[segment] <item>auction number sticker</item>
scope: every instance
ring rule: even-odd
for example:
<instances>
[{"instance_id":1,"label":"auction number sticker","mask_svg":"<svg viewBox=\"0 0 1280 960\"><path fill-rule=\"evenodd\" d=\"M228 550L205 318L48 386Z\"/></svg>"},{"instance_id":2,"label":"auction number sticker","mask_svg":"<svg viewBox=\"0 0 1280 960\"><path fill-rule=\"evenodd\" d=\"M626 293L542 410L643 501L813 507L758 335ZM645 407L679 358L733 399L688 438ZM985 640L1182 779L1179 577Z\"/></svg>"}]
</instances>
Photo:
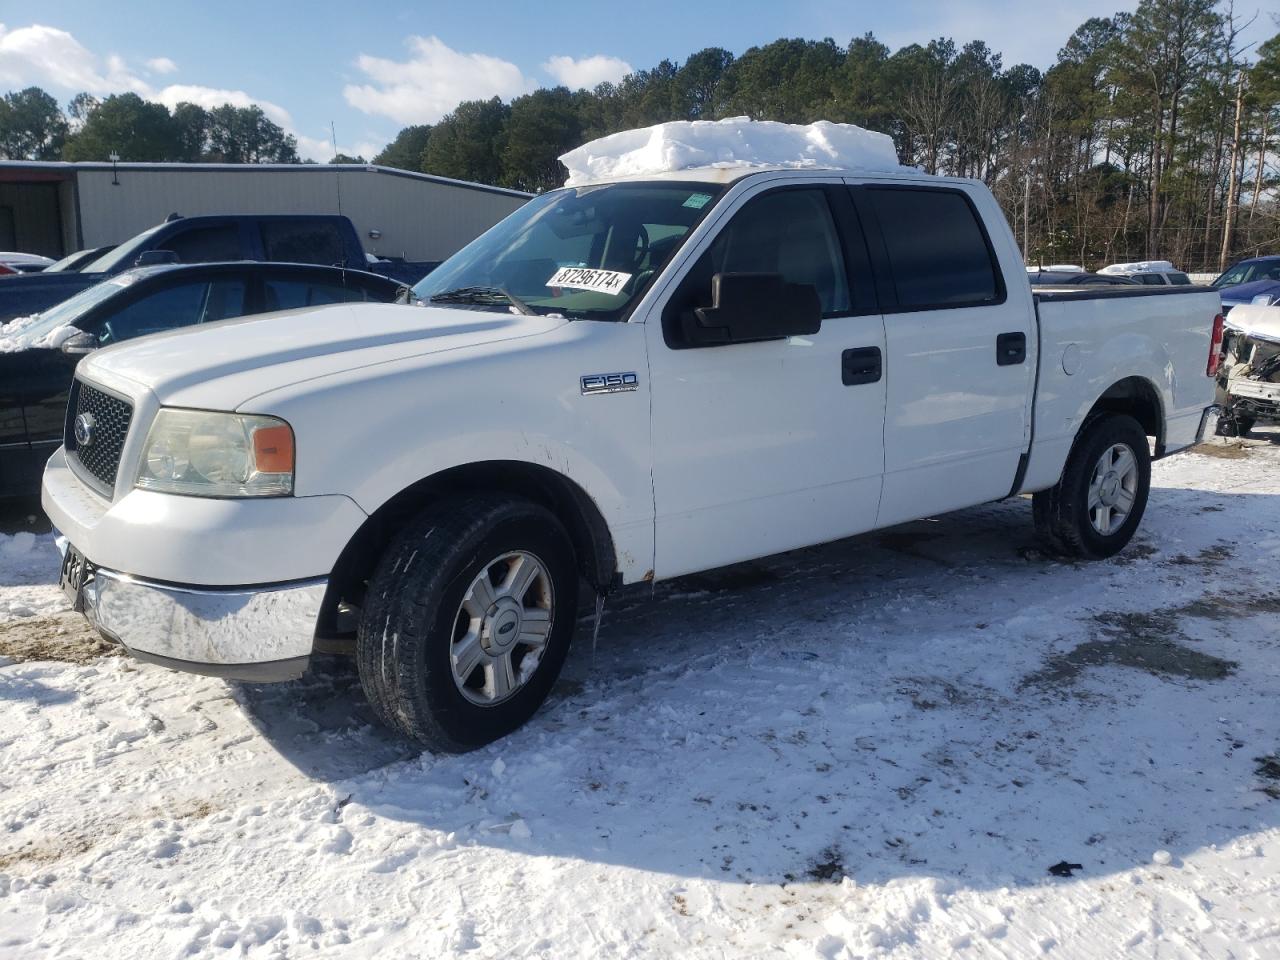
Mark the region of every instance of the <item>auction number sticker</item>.
<instances>
[{"instance_id":1,"label":"auction number sticker","mask_svg":"<svg viewBox=\"0 0 1280 960\"><path fill-rule=\"evenodd\" d=\"M546 283L546 287L585 290L604 293L615 296L621 293L625 285L631 279L632 274L623 272L575 267L561 267Z\"/></svg>"}]
</instances>

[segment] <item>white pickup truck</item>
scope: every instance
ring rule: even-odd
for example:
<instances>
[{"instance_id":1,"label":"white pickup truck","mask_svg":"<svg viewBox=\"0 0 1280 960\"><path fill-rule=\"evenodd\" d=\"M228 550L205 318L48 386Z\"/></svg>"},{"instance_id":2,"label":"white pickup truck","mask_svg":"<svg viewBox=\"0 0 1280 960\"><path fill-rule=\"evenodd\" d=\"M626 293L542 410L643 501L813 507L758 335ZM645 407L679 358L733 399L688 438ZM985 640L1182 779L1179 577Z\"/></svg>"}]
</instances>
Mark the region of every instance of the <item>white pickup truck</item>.
<instances>
[{"instance_id":1,"label":"white pickup truck","mask_svg":"<svg viewBox=\"0 0 1280 960\"><path fill-rule=\"evenodd\" d=\"M381 720L439 750L469 749L506 734L529 718L548 694L571 645L583 585L598 597L619 585L678 576L1031 492L1036 526L1053 550L1076 557L1106 558L1129 542L1147 504L1151 460L1197 444L1211 423L1220 325L1218 293L1189 286L1032 293L1016 244L992 195L977 181L842 170L706 167L578 184L537 197L428 275L410 305L346 304L231 321L98 351L79 364L63 445L45 470L43 503L64 542L63 585L96 626L141 659L198 672L258 681L298 676L315 650L354 649L365 692Z\"/></svg>"}]
</instances>

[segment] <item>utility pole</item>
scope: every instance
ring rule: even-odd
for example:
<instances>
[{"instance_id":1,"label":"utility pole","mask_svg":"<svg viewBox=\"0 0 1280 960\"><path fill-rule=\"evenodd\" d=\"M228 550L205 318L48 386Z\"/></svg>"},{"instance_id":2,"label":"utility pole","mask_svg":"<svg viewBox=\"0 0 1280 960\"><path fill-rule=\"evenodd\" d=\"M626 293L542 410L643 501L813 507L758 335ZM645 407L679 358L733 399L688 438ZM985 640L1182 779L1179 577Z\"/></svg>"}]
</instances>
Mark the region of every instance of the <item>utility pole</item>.
<instances>
[{"instance_id":1,"label":"utility pole","mask_svg":"<svg viewBox=\"0 0 1280 960\"><path fill-rule=\"evenodd\" d=\"M1242 69L1238 76L1235 109L1232 155L1226 213L1218 268L1220 272L1225 271L1232 248L1234 230L1238 213L1240 180L1239 165L1241 146L1241 127L1244 101L1243 94L1245 75Z\"/></svg>"}]
</instances>

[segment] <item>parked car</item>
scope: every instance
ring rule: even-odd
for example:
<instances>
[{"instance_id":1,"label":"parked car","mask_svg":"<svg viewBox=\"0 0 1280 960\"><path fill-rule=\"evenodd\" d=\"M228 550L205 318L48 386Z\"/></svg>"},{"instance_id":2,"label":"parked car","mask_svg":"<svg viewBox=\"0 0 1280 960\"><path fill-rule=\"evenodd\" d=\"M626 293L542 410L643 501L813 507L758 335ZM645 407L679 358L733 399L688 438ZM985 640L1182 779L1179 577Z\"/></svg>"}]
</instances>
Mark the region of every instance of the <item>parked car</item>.
<instances>
[{"instance_id":1,"label":"parked car","mask_svg":"<svg viewBox=\"0 0 1280 960\"><path fill-rule=\"evenodd\" d=\"M0 327L0 497L36 494L43 465L61 441L66 415L67 396L77 362L90 351L156 332L266 312L347 302L392 302L405 287L386 278L359 271L305 265L241 262L219 264L134 268L79 293L42 314ZM306 348L306 333L298 335L297 347Z\"/></svg>"},{"instance_id":2,"label":"parked car","mask_svg":"<svg viewBox=\"0 0 1280 960\"><path fill-rule=\"evenodd\" d=\"M1045 269L1033 272L1028 270L1027 275L1032 286L1074 287L1085 286L1129 286L1136 285L1135 281L1127 277L1103 275L1084 271L1069 271Z\"/></svg>"},{"instance_id":3,"label":"parked car","mask_svg":"<svg viewBox=\"0 0 1280 960\"><path fill-rule=\"evenodd\" d=\"M357 267L396 278L410 272L418 280L432 267L431 263L392 268L367 263L363 246L349 218L324 215L253 215L174 217L133 237L74 272L8 278L0 287L0 322L46 310L75 293L132 267L171 263L198 263L245 260Z\"/></svg>"},{"instance_id":4,"label":"parked car","mask_svg":"<svg viewBox=\"0 0 1280 960\"><path fill-rule=\"evenodd\" d=\"M1175 269L1170 261L1143 261L1139 262L1112 264L1098 270L1099 275L1127 277L1138 283L1155 286L1166 286L1171 285L1184 286L1193 284L1191 278L1184 272Z\"/></svg>"},{"instance_id":5,"label":"parked car","mask_svg":"<svg viewBox=\"0 0 1280 960\"><path fill-rule=\"evenodd\" d=\"M105 245L80 251L67 255L41 272L45 274L67 272L79 272L90 263L114 249L116 245Z\"/></svg>"},{"instance_id":6,"label":"parked car","mask_svg":"<svg viewBox=\"0 0 1280 960\"><path fill-rule=\"evenodd\" d=\"M1238 306L1226 320L1223 357L1218 374L1218 397L1224 411L1220 432L1227 435L1247 436L1257 422L1280 422L1280 306L1251 304Z\"/></svg>"},{"instance_id":7,"label":"parked car","mask_svg":"<svg viewBox=\"0 0 1280 960\"><path fill-rule=\"evenodd\" d=\"M580 581L601 599L613 586L670 578L1030 492L1036 524L1049 549L1074 558L1110 557L1129 542L1146 508L1152 460L1190 447L1211 427L1221 322L1217 292L1194 287L1121 286L1032 294L1015 240L992 194L979 181L845 170L706 168L618 179L594 179L540 195L437 268L413 291L424 306L371 304L218 325L95 352L78 367L63 445L46 466L42 501L65 546L62 582L75 607L139 658L202 673L261 680L299 676L315 649L351 645L372 710L387 724L439 750L469 749L510 732L533 714L556 680L575 629Z\"/></svg>"},{"instance_id":8,"label":"parked car","mask_svg":"<svg viewBox=\"0 0 1280 960\"><path fill-rule=\"evenodd\" d=\"M41 272L54 263L53 259L39 255L14 252L0 252L0 276L11 276L21 274Z\"/></svg>"},{"instance_id":9,"label":"parked car","mask_svg":"<svg viewBox=\"0 0 1280 960\"><path fill-rule=\"evenodd\" d=\"M1269 281L1280 280L1280 255L1270 255L1241 260L1231 266L1214 280L1211 285L1216 289L1221 290L1257 281Z\"/></svg>"},{"instance_id":10,"label":"parked car","mask_svg":"<svg viewBox=\"0 0 1280 960\"><path fill-rule=\"evenodd\" d=\"M1262 257L1243 261L1231 267L1213 282L1213 286L1219 289L1225 312L1229 313L1242 304L1255 304L1266 306L1280 301L1280 257Z\"/></svg>"}]
</instances>

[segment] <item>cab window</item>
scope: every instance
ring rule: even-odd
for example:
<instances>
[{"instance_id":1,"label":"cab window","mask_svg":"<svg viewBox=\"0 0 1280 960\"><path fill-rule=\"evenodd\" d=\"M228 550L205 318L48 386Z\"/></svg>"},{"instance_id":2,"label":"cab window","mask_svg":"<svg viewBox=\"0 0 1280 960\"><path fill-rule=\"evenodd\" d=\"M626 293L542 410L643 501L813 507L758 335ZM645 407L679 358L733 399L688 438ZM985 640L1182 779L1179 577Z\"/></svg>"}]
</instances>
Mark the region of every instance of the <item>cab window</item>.
<instances>
[{"instance_id":1,"label":"cab window","mask_svg":"<svg viewBox=\"0 0 1280 960\"><path fill-rule=\"evenodd\" d=\"M811 285L816 289L824 318L851 313L852 299L840 238L823 188L780 189L754 198L735 214L685 276L664 314L664 335L671 346L682 346L681 315L712 304L712 278L719 273L752 273L779 274L789 283Z\"/></svg>"}]
</instances>

